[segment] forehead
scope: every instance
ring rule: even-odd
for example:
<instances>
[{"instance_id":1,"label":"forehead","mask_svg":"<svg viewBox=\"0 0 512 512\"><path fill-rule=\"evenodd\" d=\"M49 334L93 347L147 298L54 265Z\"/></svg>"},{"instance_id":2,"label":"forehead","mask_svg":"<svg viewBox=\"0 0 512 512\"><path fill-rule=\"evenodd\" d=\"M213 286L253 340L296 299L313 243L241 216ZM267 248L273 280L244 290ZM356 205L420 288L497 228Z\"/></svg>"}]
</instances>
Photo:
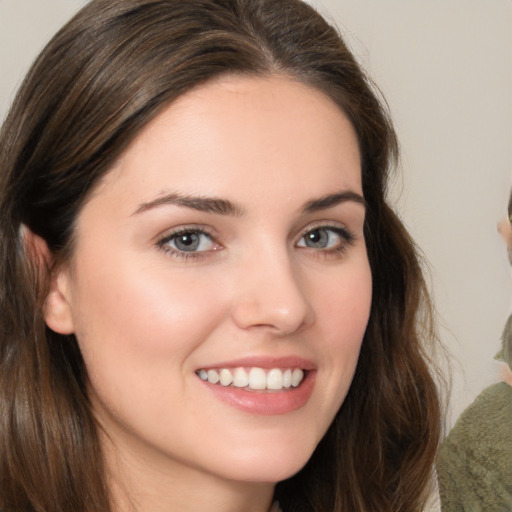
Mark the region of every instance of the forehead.
<instances>
[{"instance_id":1,"label":"forehead","mask_svg":"<svg viewBox=\"0 0 512 512\"><path fill-rule=\"evenodd\" d=\"M145 127L121 156L106 182L115 181L118 189L124 181L140 194L147 190L147 194L164 193L169 188L181 193L244 197L251 199L265 195L287 197L297 192L297 185L301 183L311 196L321 196L333 190L350 189L361 193L360 158L357 137L349 119L334 102L323 93L311 87L284 77L257 78L244 76L228 76L205 84L181 96Z\"/></svg>"}]
</instances>

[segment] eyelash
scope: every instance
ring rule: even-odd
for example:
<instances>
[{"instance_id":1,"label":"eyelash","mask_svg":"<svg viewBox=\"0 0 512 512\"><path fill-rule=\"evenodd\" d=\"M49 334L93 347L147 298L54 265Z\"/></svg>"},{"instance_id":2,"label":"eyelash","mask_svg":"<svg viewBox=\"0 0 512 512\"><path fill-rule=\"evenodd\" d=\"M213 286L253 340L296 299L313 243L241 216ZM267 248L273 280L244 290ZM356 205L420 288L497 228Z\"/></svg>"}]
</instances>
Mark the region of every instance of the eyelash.
<instances>
[{"instance_id":1,"label":"eyelash","mask_svg":"<svg viewBox=\"0 0 512 512\"><path fill-rule=\"evenodd\" d=\"M223 248L216 240L214 235L204 228L191 226L181 228L169 234L157 242L157 247L167 254L174 258L181 260L196 260L207 257L208 253L214 252ZM334 258L339 257L356 241L356 237L353 232L344 227L320 224L320 225L309 227L299 238L295 246L309 251L320 257L332 257ZM209 238L216 248L212 250L200 251L184 251L170 247L168 244L172 241L177 239L181 235L194 235L205 236ZM308 234L321 230L333 233L340 238L340 242L333 247L324 249L298 245Z\"/></svg>"},{"instance_id":2,"label":"eyelash","mask_svg":"<svg viewBox=\"0 0 512 512\"><path fill-rule=\"evenodd\" d=\"M333 248L318 249L305 246L298 246L312 252L319 257L329 258L330 257L335 259L341 257L346 251L350 247L356 242L356 236L352 231L345 227L335 226L322 224L310 226L300 237L299 241L303 240L305 236L316 231L326 231L334 234L340 238L339 242Z\"/></svg>"},{"instance_id":3,"label":"eyelash","mask_svg":"<svg viewBox=\"0 0 512 512\"><path fill-rule=\"evenodd\" d=\"M169 243L182 235L194 234L207 237L220 248L221 246L216 241L214 235L204 228L196 227L190 226L192 227L187 227L181 228L167 235L157 242L157 246L167 254L176 259L183 260L199 259L205 257L205 253L211 252L213 251L199 251L191 252L183 251L169 247Z\"/></svg>"}]
</instances>

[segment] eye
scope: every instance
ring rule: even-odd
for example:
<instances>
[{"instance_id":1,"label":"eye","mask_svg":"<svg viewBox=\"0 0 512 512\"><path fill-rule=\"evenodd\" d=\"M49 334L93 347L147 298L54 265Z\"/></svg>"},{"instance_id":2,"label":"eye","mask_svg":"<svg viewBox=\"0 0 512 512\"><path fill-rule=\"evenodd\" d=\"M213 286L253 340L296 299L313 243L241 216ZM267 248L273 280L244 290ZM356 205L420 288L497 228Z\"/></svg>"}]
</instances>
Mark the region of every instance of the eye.
<instances>
[{"instance_id":1,"label":"eye","mask_svg":"<svg viewBox=\"0 0 512 512\"><path fill-rule=\"evenodd\" d=\"M221 247L214 241L213 237L204 231L199 229L183 229L166 236L165 238L158 242L158 246L168 252L174 253L176 255L185 256L189 254L206 252L209 251L215 251Z\"/></svg>"},{"instance_id":2,"label":"eye","mask_svg":"<svg viewBox=\"0 0 512 512\"><path fill-rule=\"evenodd\" d=\"M343 249L347 244L351 244L355 238L347 229L339 227L317 227L306 232L299 240L296 247L303 247L313 249L328 251L332 250Z\"/></svg>"}]
</instances>

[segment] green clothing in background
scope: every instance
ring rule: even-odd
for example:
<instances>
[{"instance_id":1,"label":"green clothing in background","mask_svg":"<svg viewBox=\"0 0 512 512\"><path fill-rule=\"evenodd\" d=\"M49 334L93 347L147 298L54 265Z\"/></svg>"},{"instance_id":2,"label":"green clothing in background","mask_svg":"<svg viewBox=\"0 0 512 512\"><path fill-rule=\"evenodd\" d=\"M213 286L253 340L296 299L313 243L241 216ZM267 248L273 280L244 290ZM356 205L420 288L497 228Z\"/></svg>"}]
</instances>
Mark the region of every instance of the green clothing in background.
<instances>
[{"instance_id":1,"label":"green clothing in background","mask_svg":"<svg viewBox=\"0 0 512 512\"><path fill-rule=\"evenodd\" d=\"M462 414L440 450L438 461L438 475L442 508L442 512L512 512L512 388L502 381L486 388Z\"/></svg>"}]
</instances>

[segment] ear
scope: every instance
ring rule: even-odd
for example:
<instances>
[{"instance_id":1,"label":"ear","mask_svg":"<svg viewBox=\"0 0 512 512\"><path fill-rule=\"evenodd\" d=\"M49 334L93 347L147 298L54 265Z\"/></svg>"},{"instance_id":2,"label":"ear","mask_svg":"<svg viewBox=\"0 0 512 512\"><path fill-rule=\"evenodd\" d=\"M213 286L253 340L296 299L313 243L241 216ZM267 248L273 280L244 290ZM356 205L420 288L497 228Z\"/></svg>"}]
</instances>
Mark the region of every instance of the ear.
<instances>
[{"instance_id":1,"label":"ear","mask_svg":"<svg viewBox=\"0 0 512 512\"><path fill-rule=\"evenodd\" d=\"M75 332L71 304L69 268L60 268L52 270L50 277L49 290L44 307L44 315L45 321L49 328L58 333L63 334L72 334Z\"/></svg>"},{"instance_id":2,"label":"ear","mask_svg":"<svg viewBox=\"0 0 512 512\"><path fill-rule=\"evenodd\" d=\"M39 270L40 275L46 274L49 276L48 285L48 291L43 308L43 313L45 321L48 327L54 331L61 334L71 334L75 332L71 306L70 279L68 266L63 264L57 265L55 259L46 242L43 238L35 234L27 227L23 226L23 236L26 249L30 257Z\"/></svg>"}]
</instances>

